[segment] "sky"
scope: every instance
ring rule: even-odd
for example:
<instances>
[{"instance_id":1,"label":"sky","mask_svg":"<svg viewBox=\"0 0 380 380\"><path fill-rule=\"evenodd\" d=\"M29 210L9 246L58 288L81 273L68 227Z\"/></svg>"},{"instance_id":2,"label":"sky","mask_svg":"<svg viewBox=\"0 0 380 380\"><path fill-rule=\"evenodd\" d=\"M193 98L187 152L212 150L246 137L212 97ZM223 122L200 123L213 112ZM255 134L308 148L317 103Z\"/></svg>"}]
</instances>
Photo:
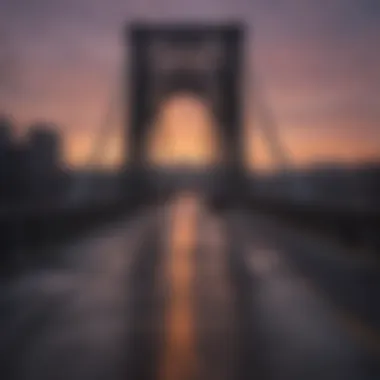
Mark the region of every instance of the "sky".
<instances>
[{"instance_id":1,"label":"sky","mask_svg":"<svg viewBox=\"0 0 380 380\"><path fill-rule=\"evenodd\" d=\"M354 162L380 159L380 1L374 0L119 0L0 0L0 111L12 114L17 124L17 133L24 134L32 123L42 120L53 121L64 138L64 152L67 163L78 165L88 162L99 129L107 122L104 118L111 100L123 91L121 77L125 63L124 27L129 21L140 20L168 21L177 20L201 20L214 21L241 20L246 24L248 35L246 54L248 71L247 88L253 74L260 79L265 99L275 117L282 143L296 166L322 161L343 161ZM251 115L254 99L250 97L248 88L246 99L246 136L248 161L265 166L271 159L260 132L260 124ZM102 156L111 163L119 160L123 144L122 109L124 104L119 104L113 120L109 121L109 141L104 142Z\"/></svg>"}]
</instances>

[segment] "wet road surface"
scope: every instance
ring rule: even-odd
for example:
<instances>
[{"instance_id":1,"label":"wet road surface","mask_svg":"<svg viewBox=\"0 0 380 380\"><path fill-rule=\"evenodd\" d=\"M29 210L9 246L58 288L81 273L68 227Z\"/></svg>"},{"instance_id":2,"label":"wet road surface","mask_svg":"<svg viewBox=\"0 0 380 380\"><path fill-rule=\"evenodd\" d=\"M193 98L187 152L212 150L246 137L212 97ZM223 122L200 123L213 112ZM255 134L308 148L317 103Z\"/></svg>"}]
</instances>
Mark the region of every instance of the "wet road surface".
<instances>
[{"instance_id":1,"label":"wet road surface","mask_svg":"<svg viewBox=\"0 0 380 380\"><path fill-rule=\"evenodd\" d=\"M57 258L40 267L36 267L2 286L0 301L0 379L181 379L185 380L262 379L380 379L379 300L380 288L379 269L375 264L348 256L335 247L307 236L259 215L246 215L244 211L213 212L198 195L188 193L180 194L167 204L144 210L135 218L122 220L58 248L49 248L48 256Z\"/></svg>"}]
</instances>

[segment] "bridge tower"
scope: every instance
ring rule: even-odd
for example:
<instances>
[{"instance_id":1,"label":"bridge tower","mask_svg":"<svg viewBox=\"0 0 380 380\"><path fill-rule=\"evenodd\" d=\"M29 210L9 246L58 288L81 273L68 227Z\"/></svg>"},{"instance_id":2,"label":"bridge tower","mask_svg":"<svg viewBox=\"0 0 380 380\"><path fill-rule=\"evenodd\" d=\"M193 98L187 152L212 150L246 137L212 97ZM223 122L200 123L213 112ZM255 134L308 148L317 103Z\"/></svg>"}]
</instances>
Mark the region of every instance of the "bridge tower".
<instances>
[{"instance_id":1,"label":"bridge tower","mask_svg":"<svg viewBox=\"0 0 380 380\"><path fill-rule=\"evenodd\" d=\"M238 23L210 25L206 24L153 24L135 23L127 27L128 58L129 62L126 83L126 98L129 103L126 120L128 127L129 158L125 165L126 185L136 194L143 197L149 196L149 187L145 175L146 166L144 149L148 131L162 101L175 93L183 91L189 92L208 101L220 132L224 156L221 166L217 171L222 182L218 187L222 187L227 195L239 196L242 189L243 168L242 121L242 114L244 34L244 26Z\"/></svg>"}]
</instances>

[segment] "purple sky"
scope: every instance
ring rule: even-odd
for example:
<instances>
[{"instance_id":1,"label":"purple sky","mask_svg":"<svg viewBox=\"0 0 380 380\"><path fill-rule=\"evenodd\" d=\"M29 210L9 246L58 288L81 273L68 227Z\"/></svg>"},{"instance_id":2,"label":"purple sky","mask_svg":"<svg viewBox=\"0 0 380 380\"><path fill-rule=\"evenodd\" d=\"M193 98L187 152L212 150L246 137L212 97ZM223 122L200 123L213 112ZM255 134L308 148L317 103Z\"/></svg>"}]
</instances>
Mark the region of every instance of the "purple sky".
<instances>
[{"instance_id":1,"label":"purple sky","mask_svg":"<svg viewBox=\"0 0 380 380\"><path fill-rule=\"evenodd\" d=\"M254 67L265 87L266 98L277 118L281 134L297 162L310 162L321 159L369 159L380 156L380 1L374 0L122 0L0 0L0 111L12 112L22 131L33 121L43 119L53 120L65 134L67 155L70 161L79 161L90 144L89 133L97 128L107 108L107 100L118 82L123 62L123 48L122 31L126 22L137 19L160 20L244 20L249 28L250 37L248 49L249 67Z\"/></svg>"}]
</instances>

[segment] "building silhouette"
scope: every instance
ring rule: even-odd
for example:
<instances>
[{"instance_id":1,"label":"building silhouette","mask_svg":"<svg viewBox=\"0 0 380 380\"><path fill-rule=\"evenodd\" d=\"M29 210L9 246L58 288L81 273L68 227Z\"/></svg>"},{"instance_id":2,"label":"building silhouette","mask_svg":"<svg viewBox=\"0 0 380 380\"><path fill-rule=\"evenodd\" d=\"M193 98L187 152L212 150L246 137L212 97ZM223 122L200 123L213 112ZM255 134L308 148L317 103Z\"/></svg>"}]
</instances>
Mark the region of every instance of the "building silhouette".
<instances>
[{"instance_id":1,"label":"building silhouette","mask_svg":"<svg viewBox=\"0 0 380 380\"><path fill-rule=\"evenodd\" d=\"M13 128L11 120L5 117L0 117L0 202L2 203L11 196L12 192L11 193L12 170L12 160L13 140Z\"/></svg>"},{"instance_id":2,"label":"building silhouette","mask_svg":"<svg viewBox=\"0 0 380 380\"><path fill-rule=\"evenodd\" d=\"M59 191L59 178L60 156L60 137L54 130L52 124L43 123L39 123L31 126L28 133L26 143L26 154L27 160L25 168L25 174L27 178L29 196L36 200L51 196Z\"/></svg>"},{"instance_id":3,"label":"building silhouette","mask_svg":"<svg viewBox=\"0 0 380 380\"><path fill-rule=\"evenodd\" d=\"M4 207L26 204L33 204L42 202L48 202L52 199L56 199L62 196L65 186L66 181L62 167L61 150L61 139L58 133L54 130L54 126L49 123L38 123L31 125L24 140L14 138L14 125L10 118L0 117L0 124L0 204Z\"/></svg>"}]
</instances>

